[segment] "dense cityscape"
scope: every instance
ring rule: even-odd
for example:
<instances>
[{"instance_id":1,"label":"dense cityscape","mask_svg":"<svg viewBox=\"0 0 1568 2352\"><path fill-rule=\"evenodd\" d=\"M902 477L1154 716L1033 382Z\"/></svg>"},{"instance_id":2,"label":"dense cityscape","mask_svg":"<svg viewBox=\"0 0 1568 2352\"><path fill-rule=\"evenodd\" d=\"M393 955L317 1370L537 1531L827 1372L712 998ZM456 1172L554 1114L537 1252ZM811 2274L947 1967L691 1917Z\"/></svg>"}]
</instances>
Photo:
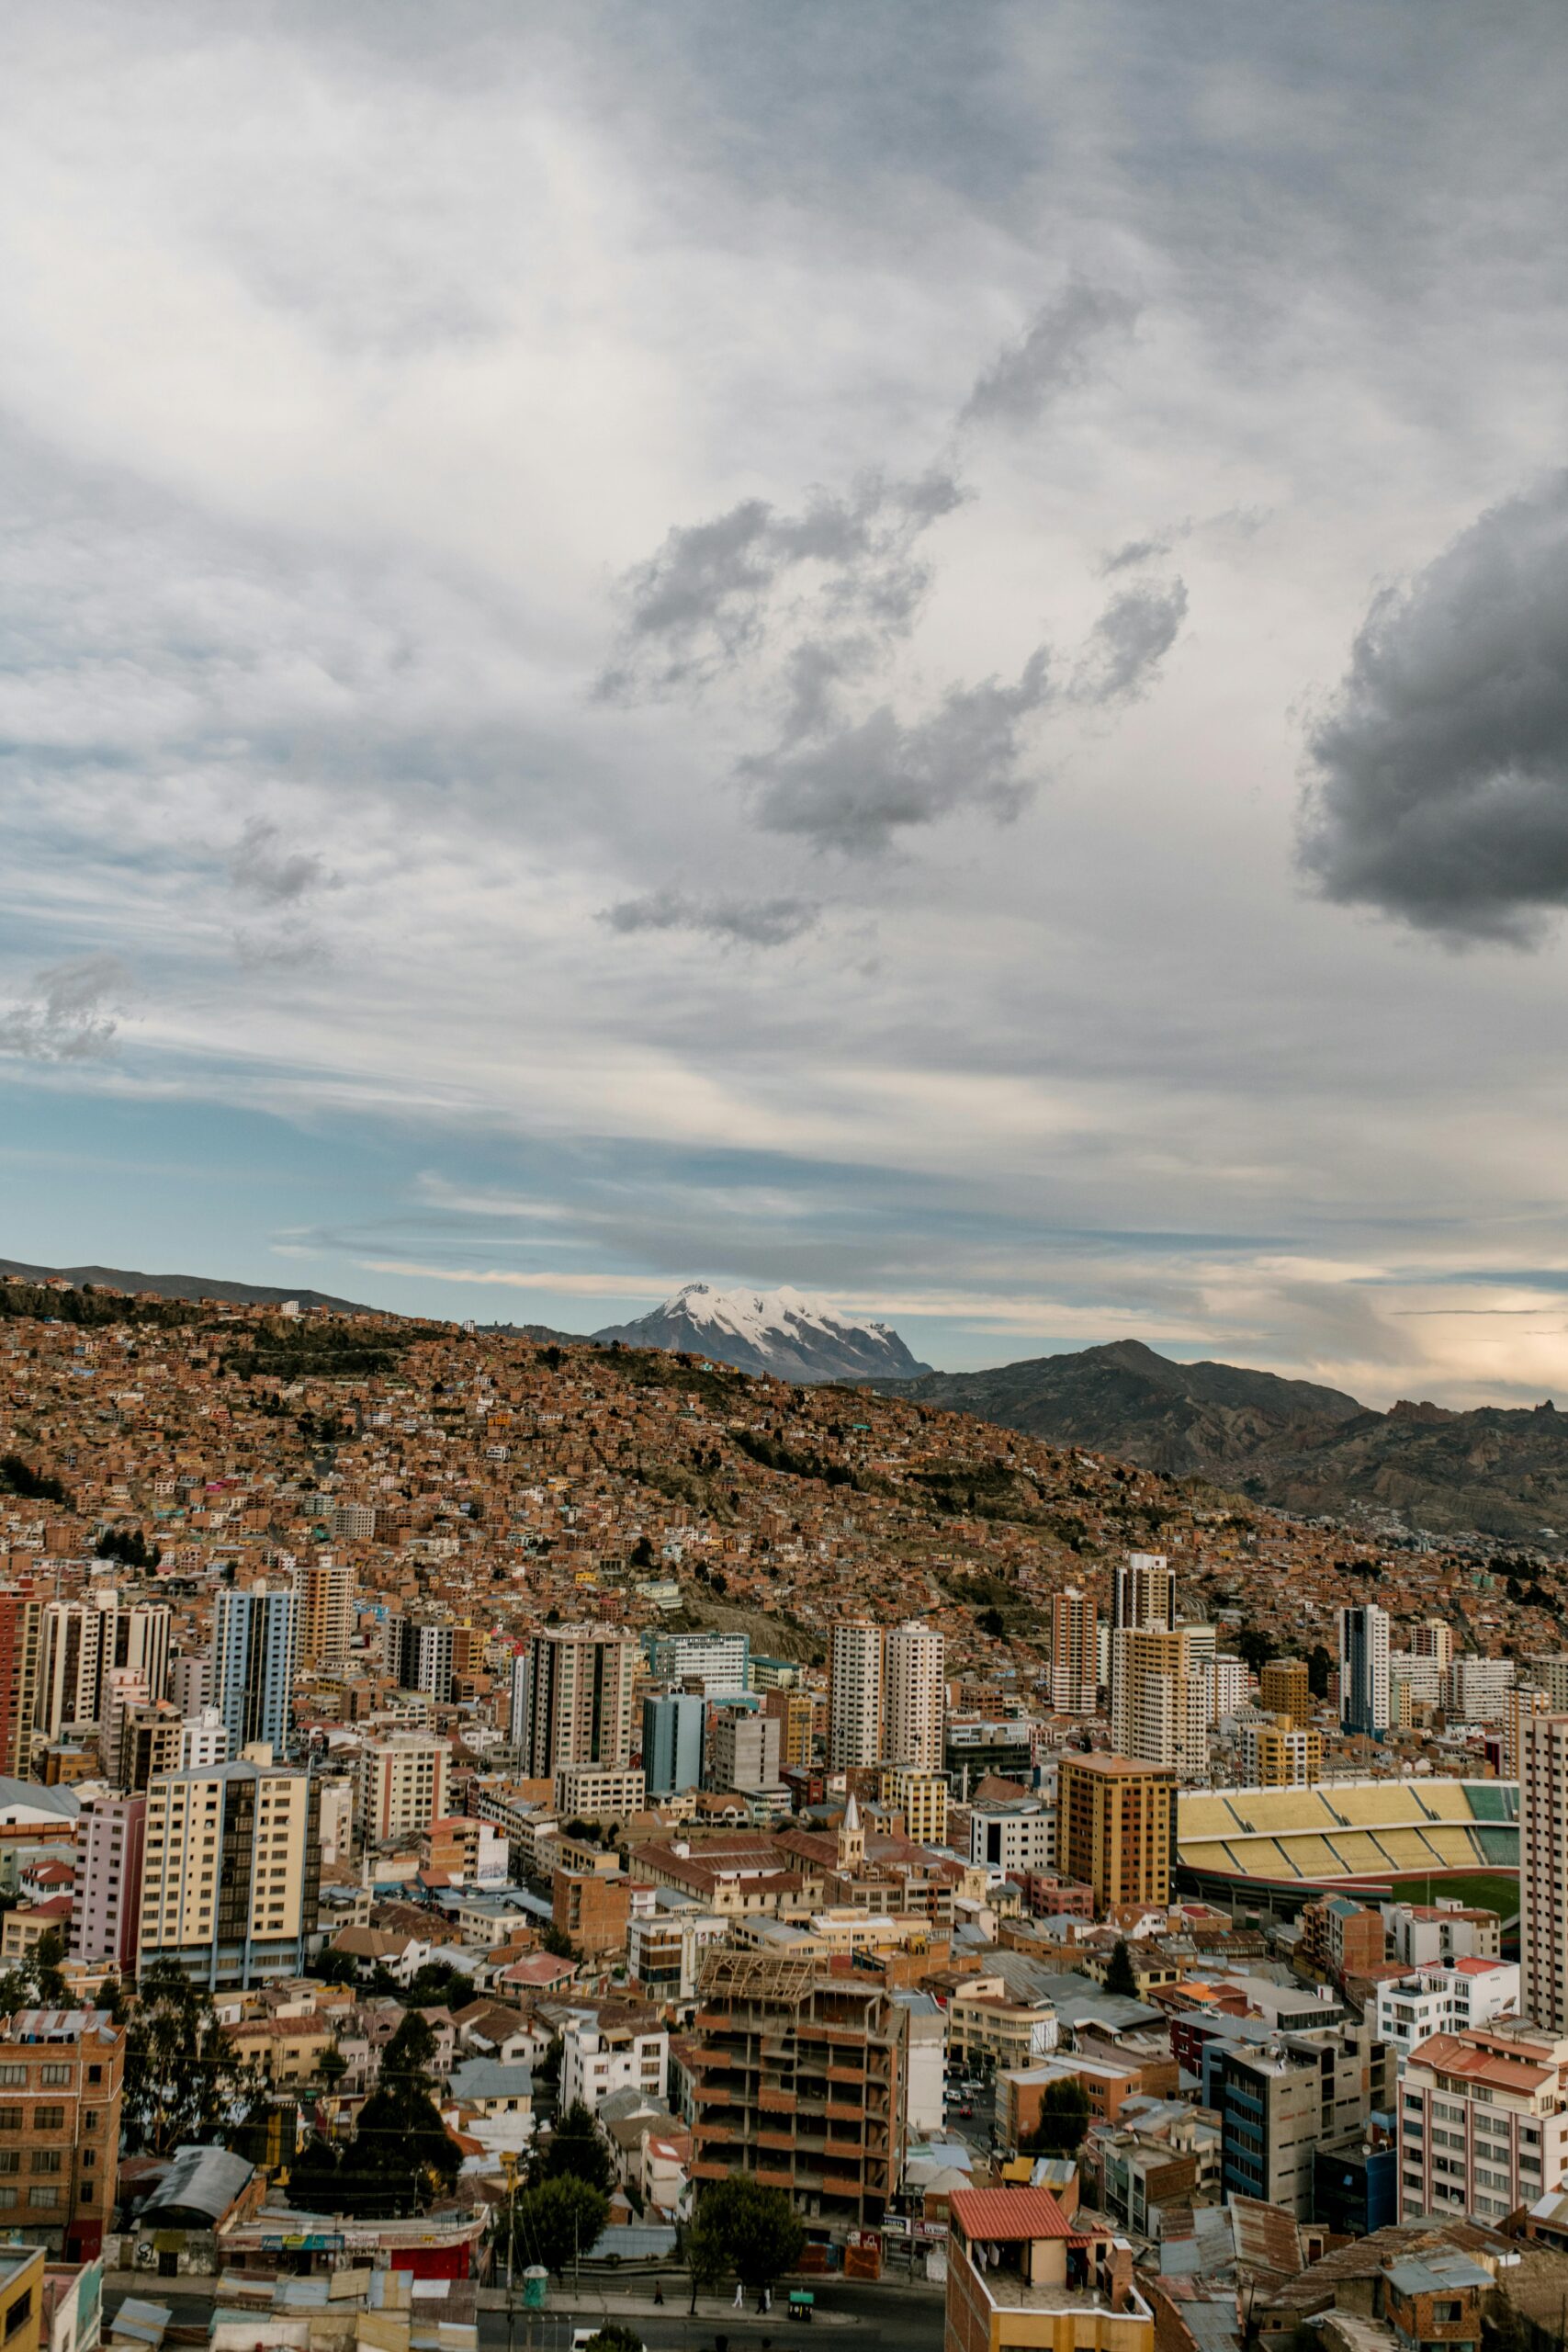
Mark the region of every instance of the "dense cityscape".
<instances>
[{"instance_id":1,"label":"dense cityscape","mask_svg":"<svg viewBox=\"0 0 1568 2352\"><path fill-rule=\"evenodd\" d=\"M1052 2342L1065 2352L1212 2351L1313 2324L1355 2352L1549 2328L1568 2280L1568 1664L1558 1645L1559 1566L1547 1553L1372 1538L852 1386L793 1386L705 1358L439 1325L7 1281L0 1286L0 1960L6 1972L0 2100L0 2301L54 2325L92 2308L123 2341L157 2342L203 2294L202 2341L333 2341L378 2346L464 2343L529 2311L587 2311L612 2331L689 2289L694 2312L830 2316L854 2281L927 2300L953 2352Z\"/></svg>"}]
</instances>

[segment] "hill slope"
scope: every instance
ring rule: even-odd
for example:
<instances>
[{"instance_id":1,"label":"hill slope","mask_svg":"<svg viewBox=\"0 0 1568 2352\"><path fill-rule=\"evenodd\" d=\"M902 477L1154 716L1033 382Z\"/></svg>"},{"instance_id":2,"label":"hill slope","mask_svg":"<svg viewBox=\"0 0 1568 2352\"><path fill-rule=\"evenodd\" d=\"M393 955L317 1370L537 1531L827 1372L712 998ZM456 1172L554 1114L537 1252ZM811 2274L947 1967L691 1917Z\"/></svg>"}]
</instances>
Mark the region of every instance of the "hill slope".
<instances>
[{"instance_id":1,"label":"hill slope","mask_svg":"<svg viewBox=\"0 0 1568 2352\"><path fill-rule=\"evenodd\" d=\"M63 1281L78 1287L88 1285L132 1293L151 1293L166 1299L191 1301L212 1299L232 1304L265 1306L295 1301L303 1308L325 1307L340 1313L365 1314L381 1311L312 1290L256 1284L175 1274L157 1275L101 1266L50 1267L0 1259L0 1278L15 1277L30 1282Z\"/></svg>"}]
</instances>

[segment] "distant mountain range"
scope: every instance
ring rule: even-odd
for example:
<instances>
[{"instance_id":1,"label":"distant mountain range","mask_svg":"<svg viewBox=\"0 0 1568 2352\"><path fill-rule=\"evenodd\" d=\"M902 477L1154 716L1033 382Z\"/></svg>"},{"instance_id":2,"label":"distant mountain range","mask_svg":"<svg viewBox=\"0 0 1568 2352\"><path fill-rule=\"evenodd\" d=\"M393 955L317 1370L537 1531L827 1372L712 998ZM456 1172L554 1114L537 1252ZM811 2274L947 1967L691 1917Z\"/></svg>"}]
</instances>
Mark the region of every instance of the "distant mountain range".
<instances>
[{"instance_id":1,"label":"distant mountain range","mask_svg":"<svg viewBox=\"0 0 1568 2352\"><path fill-rule=\"evenodd\" d=\"M930 1373L887 1324L845 1316L826 1302L784 1286L773 1292L718 1291L705 1282L692 1282L645 1317L593 1333L594 1341L704 1354L741 1370L798 1383L859 1382L875 1378L907 1381Z\"/></svg>"},{"instance_id":2,"label":"distant mountain range","mask_svg":"<svg viewBox=\"0 0 1568 2352\"><path fill-rule=\"evenodd\" d=\"M1177 1475L1201 1475L1260 1501L1305 1516L1337 1516L1357 1509L1389 1510L1411 1525L1440 1534L1473 1531L1526 1542L1551 1531L1568 1535L1568 1419L1547 1403L1534 1408L1481 1408L1462 1413L1402 1400L1385 1414L1332 1388L1213 1363L1177 1363L1129 1340L983 1371L873 1383L880 1390Z\"/></svg>"},{"instance_id":3,"label":"distant mountain range","mask_svg":"<svg viewBox=\"0 0 1568 2352\"><path fill-rule=\"evenodd\" d=\"M325 1308L343 1313L364 1314L382 1311L310 1289L262 1285L175 1274L153 1274L100 1266L51 1267L0 1259L0 1279L10 1276L31 1282L63 1281L77 1286L91 1285L129 1292L149 1292L169 1300L217 1300L232 1304L265 1306L295 1301L303 1308Z\"/></svg>"}]
</instances>

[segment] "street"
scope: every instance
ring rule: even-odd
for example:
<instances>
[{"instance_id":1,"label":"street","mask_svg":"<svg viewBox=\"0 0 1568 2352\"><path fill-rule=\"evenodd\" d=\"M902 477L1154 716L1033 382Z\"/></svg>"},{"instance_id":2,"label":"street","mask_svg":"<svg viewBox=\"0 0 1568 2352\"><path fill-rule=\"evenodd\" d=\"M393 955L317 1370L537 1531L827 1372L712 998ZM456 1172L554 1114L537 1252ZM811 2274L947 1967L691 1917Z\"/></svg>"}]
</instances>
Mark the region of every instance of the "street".
<instances>
[{"instance_id":1,"label":"street","mask_svg":"<svg viewBox=\"0 0 1568 2352\"><path fill-rule=\"evenodd\" d=\"M648 2279L585 2288L574 2298L569 2290L552 2289L547 2309L530 2314L516 2309L509 2336L515 2352L570 2352L573 2330L610 2316L634 2330L652 2352L711 2352L718 2337L728 2337L745 2352L761 2352L765 2342L780 2352L808 2332L786 2318L784 2287L775 2292L775 2309L764 2318L750 2308L735 2312L725 2300L705 2295L700 2317L688 2317L689 2281L676 2273L664 2282L665 2304L654 2306ZM876 2284L815 2278L807 2281L822 2315L812 2334L836 2341L847 2324L858 2352L941 2352L944 2330L944 2303L942 2290L893 2278ZM192 2282L138 2278L133 2287L107 2286L105 2299L106 2326L129 2292L169 2305L177 2328L206 2328L215 2299L210 2291L191 2291ZM479 2316L479 2340L486 2352L499 2352L509 2344L508 2316L487 2289Z\"/></svg>"}]
</instances>

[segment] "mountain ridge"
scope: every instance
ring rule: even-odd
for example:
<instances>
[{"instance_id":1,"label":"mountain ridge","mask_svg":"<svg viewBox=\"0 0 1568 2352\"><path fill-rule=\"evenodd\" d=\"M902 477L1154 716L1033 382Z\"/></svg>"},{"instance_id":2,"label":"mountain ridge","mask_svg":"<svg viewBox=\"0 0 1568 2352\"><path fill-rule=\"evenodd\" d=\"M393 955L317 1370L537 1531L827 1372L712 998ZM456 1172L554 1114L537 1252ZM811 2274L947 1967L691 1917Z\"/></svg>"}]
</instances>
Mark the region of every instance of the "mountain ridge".
<instances>
[{"instance_id":1,"label":"mountain ridge","mask_svg":"<svg viewBox=\"0 0 1568 2352\"><path fill-rule=\"evenodd\" d=\"M930 1374L889 1324L843 1314L826 1300L784 1286L769 1294L742 1289L723 1292L704 1281L687 1283L650 1313L626 1323L609 1326L590 1335L596 1343L657 1348L710 1356L737 1369L805 1384L863 1381L877 1377L905 1382Z\"/></svg>"},{"instance_id":2,"label":"mountain ridge","mask_svg":"<svg viewBox=\"0 0 1568 2352\"><path fill-rule=\"evenodd\" d=\"M96 1265L53 1267L0 1259L0 1279L11 1277L33 1283L65 1282L78 1288L89 1285L130 1293L151 1293L169 1300L196 1301L210 1299L231 1304L265 1306L296 1302L303 1309L324 1307L339 1313L380 1315L390 1312L313 1290L209 1279L180 1274L158 1275Z\"/></svg>"}]
</instances>

